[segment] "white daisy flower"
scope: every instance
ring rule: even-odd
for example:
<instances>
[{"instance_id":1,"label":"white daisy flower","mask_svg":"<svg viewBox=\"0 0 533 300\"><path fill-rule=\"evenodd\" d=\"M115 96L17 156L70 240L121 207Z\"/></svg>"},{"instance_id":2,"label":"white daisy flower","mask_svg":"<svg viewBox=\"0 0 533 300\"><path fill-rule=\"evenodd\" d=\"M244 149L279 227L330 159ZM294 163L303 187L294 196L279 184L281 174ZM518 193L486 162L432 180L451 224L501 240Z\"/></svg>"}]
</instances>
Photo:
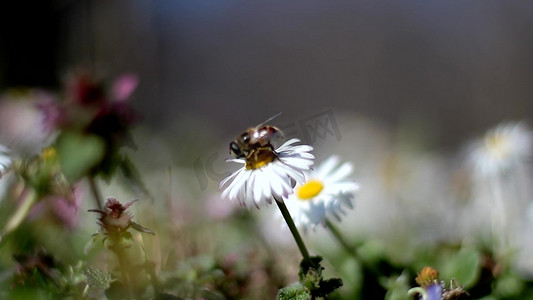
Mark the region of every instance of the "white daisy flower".
<instances>
[{"instance_id":1,"label":"white daisy flower","mask_svg":"<svg viewBox=\"0 0 533 300\"><path fill-rule=\"evenodd\" d=\"M521 163L526 161L531 154L533 143L533 138L528 128L523 123L513 122L501 124L486 133L483 138L475 142L470 146L469 159L475 170L479 175L486 176L497 175L507 171Z\"/></svg>"},{"instance_id":2,"label":"white daisy flower","mask_svg":"<svg viewBox=\"0 0 533 300\"><path fill-rule=\"evenodd\" d=\"M244 164L243 167L220 182L220 188L228 184L222 194L222 198L228 198L231 200L238 200L241 205L249 207L251 203L258 208L260 204L265 203L272 204L272 198L280 201L289 196L293 191L294 182L299 183L305 182L305 177L304 172L309 170L313 164L314 157L310 152L313 148L307 145L293 145L300 141L297 139L291 139L274 151L268 149L268 147L264 147L254 150L254 155L250 155L248 159L244 158L240 159L228 159L231 161Z\"/></svg>"},{"instance_id":3,"label":"white daisy flower","mask_svg":"<svg viewBox=\"0 0 533 300\"><path fill-rule=\"evenodd\" d=\"M6 147L0 144L0 179L4 173L10 166L12 162L12 160L9 154L9 149Z\"/></svg>"},{"instance_id":4,"label":"white daisy flower","mask_svg":"<svg viewBox=\"0 0 533 300\"><path fill-rule=\"evenodd\" d=\"M474 201L472 205L480 211L486 210L490 213L491 231L493 238L493 251L498 255L506 252L514 246L513 236L509 234L515 225L515 216L520 212L521 202L520 189L523 188L522 179L527 176L524 167L530 157L533 144L533 136L527 127L523 123L514 122L510 123L503 123L488 131L483 138L475 142L471 146L468 158L473 170L473 193ZM490 205L486 205L488 200L490 201Z\"/></svg>"},{"instance_id":5,"label":"white daisy flower","mask_svg":"<svg viewBox=\"0 0 533 300\"><path fill-rule=\"evenodd\" d=\"M353 164L346 162L340 165L338 156L331 156L318 167L317 170L308 175L307 183L295 186L295 193L288 198L285 202L297 226L301 226L306 230L309 226L314 228L319 224L325 225L326 217L331 216L340 221L341 215L345 215L345 208L353 209L353 204L354 192L359 189L359 185L348 178L353 173Z\"/></svg>"}]
</instances>

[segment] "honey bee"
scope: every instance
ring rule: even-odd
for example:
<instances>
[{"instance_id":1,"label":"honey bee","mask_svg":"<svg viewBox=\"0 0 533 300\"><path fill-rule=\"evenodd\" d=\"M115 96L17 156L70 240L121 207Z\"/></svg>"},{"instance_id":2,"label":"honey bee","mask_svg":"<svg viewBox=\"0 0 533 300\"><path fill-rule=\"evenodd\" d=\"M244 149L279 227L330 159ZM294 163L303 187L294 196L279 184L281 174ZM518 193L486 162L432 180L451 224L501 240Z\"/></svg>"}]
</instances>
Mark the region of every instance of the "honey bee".
<instances>
[{"instance_id":1,"label":"honey bee","mask_svg":"<svg viewBox=\"0 0 533 300\"><path fill-rule=\"evenodd\" d=\"M282 131L278 128L273 126L263 125L267 122L280 115L280 112L278 114L259 125L248 129L238 136L234 141L230 143L230 154L237 158L248 158L255 150L268 148L273 152L278 142L282 141L284 137Z\"/></svg>"}]
</instances>

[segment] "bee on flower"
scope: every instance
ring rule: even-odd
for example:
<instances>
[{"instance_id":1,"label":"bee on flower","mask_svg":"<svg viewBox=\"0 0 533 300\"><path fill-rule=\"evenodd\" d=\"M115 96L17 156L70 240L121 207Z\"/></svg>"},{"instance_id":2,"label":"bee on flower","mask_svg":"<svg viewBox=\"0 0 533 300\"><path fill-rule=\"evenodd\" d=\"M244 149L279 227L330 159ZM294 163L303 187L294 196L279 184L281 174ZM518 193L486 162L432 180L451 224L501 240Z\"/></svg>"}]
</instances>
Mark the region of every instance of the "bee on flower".
<instances>
[{"instance_id":1,"label":"bee on flower","mask_svg":"<svg viewBox=\"0 0 533 300\"><path fill-rule=\"evenodd\" d=\"M275 144L283 138L283 134L278 128L271 126L260 126L246 130L230 144L230 153L236 158L227 160L242 164L244 166L220 182L220 188L226 186L221 197L237 201L244 206L254 206L258 208L262 204L271 204L273 198L278 201L282 201L292 193L294 184L305 182L305 172L309 171L313 164L314 156L310 153L313 148L307 145L295 145L300 141L296 139L291 139L277 148Z\"/></svg>"},{"instance_id":2,"label":"bee on flower","mask_svg":"<svg viewBox=\"0 0 533 300\"><path fill-rule=\"evenodd\" d=\"M354 194L359 188L358 184L349 178L353 172L353 165L348 162L340 163L340 158L336 156L332 156L327 159L315 170L308 173L306 182L301 184L296 185L294 194L290 195L285 202L289 210L294 217L296 224L302 227L306 230L309 227L315 228L319 224L325 225L327 217L332 217L338 221L341 221L341 216L346 214L346 209L352 209Z\"/></svg>"}]
</instances>

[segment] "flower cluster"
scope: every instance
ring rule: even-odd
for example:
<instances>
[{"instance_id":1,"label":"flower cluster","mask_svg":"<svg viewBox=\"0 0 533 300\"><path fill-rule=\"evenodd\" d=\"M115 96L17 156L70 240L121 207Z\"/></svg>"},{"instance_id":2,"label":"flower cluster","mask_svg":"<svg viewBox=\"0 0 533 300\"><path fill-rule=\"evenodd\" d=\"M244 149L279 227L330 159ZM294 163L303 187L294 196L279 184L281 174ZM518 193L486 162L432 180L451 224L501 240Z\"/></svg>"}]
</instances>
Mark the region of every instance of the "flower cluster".
<instances>
[{"instance_id":1,"label":"flower cluster","mask_svg":"<svg viewBox=\"0 0 533 300\"><path fill-rule=\"evenodd\" d=\"M439 272L435 269L431 267L424 267L419 273L415 280L420 287L413 288L409 290L409 295L417 294L417 293L421 295L423 300L448 300L457 299L463 295L468 295L468 293L452 279L448 288L443 281L439 281Z\"/></svg>"},{"instance_id":2,"label":"flower cluster","mask_svg":"<svg viewBox=\"0 0 533 300\"><path fill-rule=\"evenodd\" d=\"M66 85L66 90L63 102L49 101L39 105L44 115L45 127L51 129L63 129L80 128L89 133L109 135L114 135L123 134L128 127L138 121L139 117L132 109L127 99L134 91L138 83L138 79L135 75L127 74L120 77L114 81L110 91L107 90L102 80L97 78L89 73L83 71L69 76Z\"/></svg>"},{"instance_id":3,"label":"flower cluster","mask_svg":"<svg viewBox=\"0 0 533 300\"><path fill-rule=\"evenodd\" d=\"M136 147L130 135L130 127L138 122L140 118L131 106L127 99L134 91L138 83L136 75L127 74L120 77L114 81L111 88L107 89L103 81L86 72L81 72L68 78L66 85L66 91L61 102L51 100L38 104L43 115L44 126L51 133L59 130L58 142L76 140L85 143L89 143L96 148L94 153L102 153L96 157L91 170L94 175L99 172L108 176L112 174L115 169L120 158L118 151L122 146Z\"/></svg>"},{"instance_id":4,"label":"flower cluster","mask_svg":"<svg viewBox=\"0 0 533 300\"><path fill-rule=\"evenodd\" d=\"M348 178L353 173L353 165L347 162L342 164L337 156L332 156L325 161L315 170L311 169L315 157L309 152L314 148L306 145L293 145L300 141L293 138L274 151L263 150L261 155L250 156L245 158L232 159L228 160L245 165L221 182L220 187L227 185L221 196L233 200L238 200L242 205L247 206L251 203L257 207L263 203L271 204L273 199L285 202L289 210L294 216L295 223L305 229L321 224L325 225L326 218L330 216L338 220L346 213L344 209L353 207L354 192L358 190L359 185Z\"/></svg>"},{"instance_id":5,"label":"flower cluster","mask_svg":"<svg viewBox=\"0 0 533 300\"><path fill-rule=\"evenodd\" d=\"M51 195L62 196L68 198L72 198L72 187L70 182L65 177L62 171L57 151L55 147L48 147L41 150L41 153L24 160L16 162L13 167L16 173L24 180L26 184L34 189L40 197L47 195Z\"/></svg>"},{"instance_id":6,"label":"flower cluster","mask_svg":"<svg viewBox=\"0 0 533 300\"><path fill-rule=\"evenodd\" d=\"M71 187L71 192L65 195L57 195L51 194L44 197L32 207L29 216L30 218L39 217L46 215L51 216L55 221L69 229L73 229L77 227L80 222L79 213L80 206L83 198L83 193L81 185L79 184Z\"/></svg>"}]
</instances>

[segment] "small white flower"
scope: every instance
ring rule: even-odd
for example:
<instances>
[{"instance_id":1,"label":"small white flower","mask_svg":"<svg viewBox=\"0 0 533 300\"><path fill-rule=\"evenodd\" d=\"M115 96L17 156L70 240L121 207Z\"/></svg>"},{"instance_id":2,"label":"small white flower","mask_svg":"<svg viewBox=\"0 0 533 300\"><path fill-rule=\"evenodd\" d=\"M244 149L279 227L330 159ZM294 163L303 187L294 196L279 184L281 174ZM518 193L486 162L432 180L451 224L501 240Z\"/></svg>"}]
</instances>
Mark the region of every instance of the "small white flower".
<instances>
[{"instance_id":1,"label":"small white flower","mask_svg":"<svg viewBox=\"0 0 533 300\"><path fill-rule=\"evenodd\" d=\"M10 166L12 162L12 160L9 154L9 149L6 147L0 144L0 179L4 173Z\"/></svg>"},{"instance_id":2,"label":"small white flower","mask_svg":"<svg viewBox=\"0 0 533 300\"><path fill-rule=\"evenodd\" d=\"M314 157L310 152L313 148L307 145L293 145L300 141L297 139L291 139L274 151L270 151L263 149L260 155L256 155L256 160L252 161L244 159L228 159L231 161L244 164L243 167L220 182L220 188L229 183L222 194L222 198L228 198L231 200L238 200L241 205L246 206L252 204L258 208L261 203L265 203L272 204L272 198L282 202L284 197L288 197L293 191L294 182L299 183L305 182L305 177L304 172L309 170L313 164Z\"/></svg>"},{"instance_id":3,"label":"small white flower","mask_svg":"<svg viewBox=\"0 0 533 300\"><path fill-rule=\"evenodd\" d=\"M44 116L38 107L38 104L54 99L52 95L46 92L36 89L28 90L14 90L0 95L0 143L7 146L16 153L35 154L45 145L50 136L43 126Z\"/></svg>"},{"instance_id":4,"label":"small white flower","mask_svg":"<svg viewBox=\"0 0 533 300\"><path fill-rule=\"evenodd\" d=\"M498 175L511 169L521 163L525 162L531 154L533 143L533 138L530 131L523 123L513 122L509 123L503 123L488 131L483 138L477 141L472 144L469 153L469 159L475 170L479 175L486 176Z\"/></svg>"},{"instance_id":5,"label":"small white flower","mask_svg":"<svg viewBox=\"0 0 533 300\"><path fill-rule=\"evenodd\" d=\"M353 173L353 164L346 162L340 165L338 156L331 156L318 167L316 171L312 172L309 176L309 180L304 184L295 186L296 192L288 198L285 202L294 219L295 223L305 229L309 226L314 228L319 224L325 225L325 221L328 216L332 216L339 221L344 214L346 208L353 208L352 200L354 196L354 192L359 189L359 185L348 178Z\"/></svg>"}]
</instances>

